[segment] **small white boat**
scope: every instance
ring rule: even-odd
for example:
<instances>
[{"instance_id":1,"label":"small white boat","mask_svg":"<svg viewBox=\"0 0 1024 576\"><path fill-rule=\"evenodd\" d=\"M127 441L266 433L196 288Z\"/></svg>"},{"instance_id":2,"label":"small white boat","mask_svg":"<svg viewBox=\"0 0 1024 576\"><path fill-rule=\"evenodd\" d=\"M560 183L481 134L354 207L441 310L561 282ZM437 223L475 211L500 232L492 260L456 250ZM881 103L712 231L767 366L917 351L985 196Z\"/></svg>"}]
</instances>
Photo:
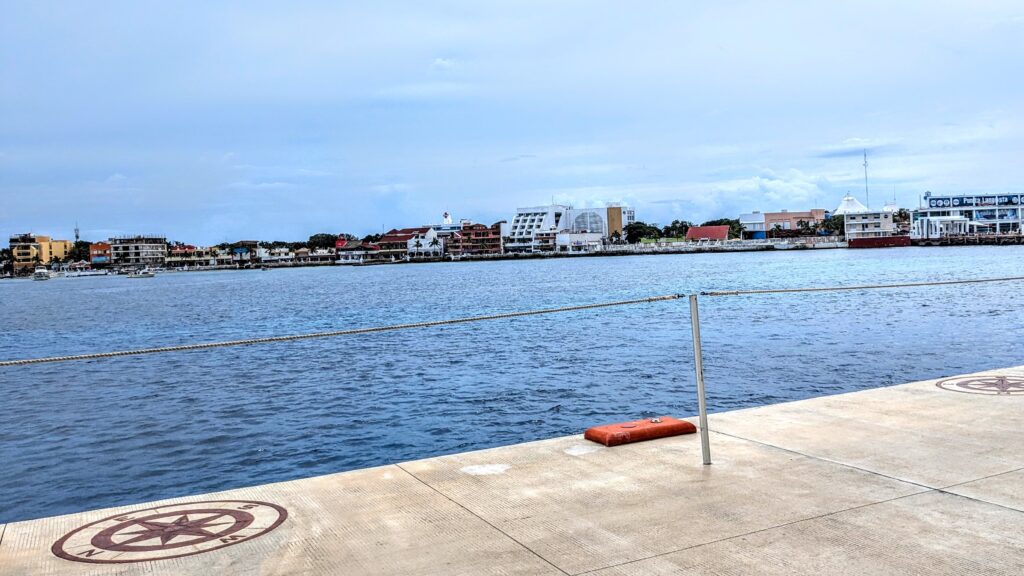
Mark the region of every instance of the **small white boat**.
<instances>
[{"instance_id":1,"label":"small white boat","mask_svg":"<svg viewBox=\"0 0 1024 576\"><path fill-rule=\"evenodd\" d=\"M148 268L144 268L139 270L128 273L128 278L153 278L156 273Z\"/></svg>"},{"instance_id":2,"label":"small white boat","mask_svg":"<svg viewBox=\"0 0 1024 576\"><path fill-rule=\"evenodd\" d=\"M106 270L84 269L86 270L75 270L69 271L65 273L65 277L70 278L82 277L99 276L104 276L110 273Z\"/></svg>"},{"instance_id":3,"label":"small white boat","mask_svg":"<svg viewBox=\"0 0 1024 576\"><path fill-rule=\"evenodd\" d=\"M51 276L50 272L45 266L39 266L35 268L33 276L33 280L37 281L50 280Z\"/></svg>"}]
</instances>

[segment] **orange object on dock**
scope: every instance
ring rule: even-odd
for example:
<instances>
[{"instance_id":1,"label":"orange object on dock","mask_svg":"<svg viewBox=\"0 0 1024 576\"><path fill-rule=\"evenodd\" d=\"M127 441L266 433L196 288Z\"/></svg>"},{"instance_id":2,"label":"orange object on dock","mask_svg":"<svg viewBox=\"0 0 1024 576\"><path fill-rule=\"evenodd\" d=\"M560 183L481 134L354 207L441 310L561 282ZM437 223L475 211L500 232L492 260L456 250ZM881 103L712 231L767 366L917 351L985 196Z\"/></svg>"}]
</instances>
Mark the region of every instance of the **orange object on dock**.
<instances>
[{"instance_id":1,"label":"orange object on dock","mask_svg":"<svg viewBox=\"0 0 1024 576\"><path fill-rule=\"evenodd\" d=\"M666 416L662 417L598 426L587 429L584 435L585 439L600 443L606 446L612 446L653 439L692 433L696 432L696 426L689 422Z\"/></svg>"}]
</instances>

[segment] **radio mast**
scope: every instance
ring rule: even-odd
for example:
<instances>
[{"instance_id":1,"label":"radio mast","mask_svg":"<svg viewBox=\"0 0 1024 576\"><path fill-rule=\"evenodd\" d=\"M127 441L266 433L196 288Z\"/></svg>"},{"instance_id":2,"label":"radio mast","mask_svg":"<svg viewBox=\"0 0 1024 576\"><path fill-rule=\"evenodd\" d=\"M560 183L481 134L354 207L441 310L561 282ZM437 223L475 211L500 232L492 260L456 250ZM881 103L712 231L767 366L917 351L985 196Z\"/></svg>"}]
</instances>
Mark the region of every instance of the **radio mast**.
<instances>
[{"instance_id":1,"label":"radio mast","mask_svg":"<svg viewBox=\"0 0 1024 576\"><path fill-rule=\"evenodd\" d=\"M866 204L869 209L870 207L870 199L868 185L868 171L867 173L868 163L866 149L864 149L864 159L863 163L864 171L864 182L865 188Z\"/></svg>"}]
</instances>

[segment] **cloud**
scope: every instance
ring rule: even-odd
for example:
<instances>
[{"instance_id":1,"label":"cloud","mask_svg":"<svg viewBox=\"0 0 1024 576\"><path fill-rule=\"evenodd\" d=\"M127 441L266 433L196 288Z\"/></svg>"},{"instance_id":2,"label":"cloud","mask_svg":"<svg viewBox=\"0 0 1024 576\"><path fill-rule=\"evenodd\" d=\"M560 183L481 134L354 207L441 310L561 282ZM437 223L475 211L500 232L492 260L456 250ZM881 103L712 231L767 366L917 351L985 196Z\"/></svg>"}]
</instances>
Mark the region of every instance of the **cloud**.
<instances>
[{"instance_id":1,"label":"cloud","mask_svg":"<svg viewBox=\"0 0 1024 576\"><path fill-rule=\"evenodd\" d=\"M414 186L404 183L387 183L370 186L370 190L376 194L385 195L408 192L412 190Z\"/></svg>"},{"instance_id":2,"label":"cloud","mask_svg":"<svg viewBox=\"0 0 1024 576\"><path fill-rule=\"evenodd\" d=\"M537 158L537 155L533 154L517 154L499 159L499 162L503 163L507 163L518 162Z\"/></svg>"},{"instance_id":3,"label":"cloud","mask_svg":"<svg viewBox=\"0 0 1024 576\"><path fill-rule=\"evenodd\" d=\"M436 58L430 63L430 68L433 70L445 72L450 71L456 68L457 64L454 59L446 58Z\"/></svg>"},{"instance_id":4,"label":"cloud","mask_svg":"<svg viewBox=\"0 0 1024 576\"><path fill-rule=\"evenodd\" d=\"M20 2L5 6L0 52L20 55L4 67L0 107L16 111L3 126L0 236L26 228L58 228L79 218L86 227L158 229L195 244L222 240L223 233L247 237L303 237L328 224L357 233L434 220L444 210L481 222L507 218L517 206L550 202L552 196L582 206L618 201L634 205L643 220L707 219L760 209L834 207L847 189L862 190L861 150L869 149L870 184L913 204L921 191L1023 191L1019 171L1024 141L1024 76L1008 72L1019 68L1021 8L1010 2L885 5L885 19L859 5L833 2L778 6L746 0L704 4L648 3L488 3L454 0L450 8L384 3L308 3L300 9L270 4L234 6L184 0L170 8L139 3L55 11ZM245 206L232 208L224 191L252 191ZM222 231L224 214L239 217L229 231Z\"/></svg>"},{"instance_id":5,"label":"cloud","mask_svg":"<svg viewBox=\"0 0 1024 576\"><path fill-rule=\"evenodd\" d=\"M619 173L636 168L627 164L607 163L594 163L592 164L575 164L571 165L557 166L551 170L551 173L560 176L582 176L603 175L615 173Z\"/></svg>"},{"instance_id":6,"label":"cloud","mask_svg":"<svg viewBox=\"0 0 1024 576\"><path fill-rule=\"evenodd\" d=\"M901 145L896 141L880 139L860 138L849 138L838 144L825 146L814 155L821 159L854 157L863 156L864 152L893 154L902 151Z\"/></svg>"},{"instance_id":7,"label":"cloud","mask_svg":"<svg viewBox=\"0 0 1024 576\"><path fill-rule=\"evenodd\" d=\"M332 176L335 174L330 171L302 167L267 165L239 164L231 165L232 169L245 172L265 178L301 178L303 177L316 178Z\"/></svg>"},{"instance_id":8,"label":"cloud","mask_svg":"<svg viewBox=\"0 0 1024 576\"><path fill-rule=\"evenodd\" d=\"M294 183L281 181L236 181L227 185L227 188L238 190L278 190L295 188L297 186Z\"/></svg>"},{"instance_id":9,"label":"cloud","mask_svg":"<svg viewBox=\"0 0 1024 576\"><path fill-rule=\"evenodd\" d=\"M383 89L377 93L377 97L388 100L428 100L441 99L464 98L470 96L475 91L475 87L468 83L448 81L431 81L398 85Z\"/></svg>"}]
</instances>

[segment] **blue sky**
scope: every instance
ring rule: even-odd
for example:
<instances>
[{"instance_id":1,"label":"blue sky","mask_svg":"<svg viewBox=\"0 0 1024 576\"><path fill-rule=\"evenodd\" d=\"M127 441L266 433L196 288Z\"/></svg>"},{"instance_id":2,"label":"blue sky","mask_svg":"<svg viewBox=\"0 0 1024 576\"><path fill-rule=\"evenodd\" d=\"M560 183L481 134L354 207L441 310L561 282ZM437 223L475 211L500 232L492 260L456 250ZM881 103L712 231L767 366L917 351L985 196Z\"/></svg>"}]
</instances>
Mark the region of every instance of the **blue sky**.
<instances>
[{"instance_id":1,"label":"blue sky","mask_svg":"<svg viewBox=\"0 0 1024 576\"><path fill-rule=\"evenodd\" d=\"M489 223L513 215L514 208L556 201L585 207L618 201L636 206L638 219L657 222L735 217L742 211L835 207L846 190L863 193L861 149L869 149L872 205L895 195L902 205L914 205L922 192L1020 191L1024 152L1024 6L1019 2L540 2L372 2L209 3L210 2L7 2L0 27L0 235L26 231L69 237L76 220L89 240L124 233L161 233L172 239L204 244L241 239L300 239L320 231L365 233L438 221L442 212Z\"/></svg>"}]
</instances>

